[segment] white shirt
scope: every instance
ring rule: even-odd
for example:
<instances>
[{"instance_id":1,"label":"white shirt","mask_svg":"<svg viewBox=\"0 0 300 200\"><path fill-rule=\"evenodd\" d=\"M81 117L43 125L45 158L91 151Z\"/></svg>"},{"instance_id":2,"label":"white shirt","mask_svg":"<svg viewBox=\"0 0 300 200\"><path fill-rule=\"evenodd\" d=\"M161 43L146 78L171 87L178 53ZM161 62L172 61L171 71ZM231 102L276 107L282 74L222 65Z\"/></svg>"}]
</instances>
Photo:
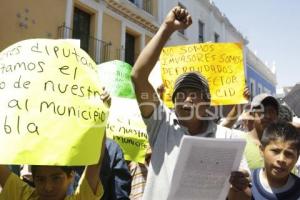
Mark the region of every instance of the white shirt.
<instances>
[{"instance_id":1,"label":"white shirt","mask_svg":"<svg viewBox=\"0 0 300 200\"><path fill-rule=\"evenodd\" d=\"M152 154L143 198L145 200L166 200L170 187L170 183L172 178L176 160L179 152L179 148L181 140L184 135L189 135L187 128L181 126L178 122L176 115L161 103L154 111L151 117L144 120L147 127L147 131L149 138L149 142L152 149ZM241 133L234 134L239 131L230 129L217 125L213 121L209 121L207 131L194 136L197 137L203 137L226 138L230 139ZM241 167L242 168L250 171L244 158Z\"/></svg>"}]
</instances>

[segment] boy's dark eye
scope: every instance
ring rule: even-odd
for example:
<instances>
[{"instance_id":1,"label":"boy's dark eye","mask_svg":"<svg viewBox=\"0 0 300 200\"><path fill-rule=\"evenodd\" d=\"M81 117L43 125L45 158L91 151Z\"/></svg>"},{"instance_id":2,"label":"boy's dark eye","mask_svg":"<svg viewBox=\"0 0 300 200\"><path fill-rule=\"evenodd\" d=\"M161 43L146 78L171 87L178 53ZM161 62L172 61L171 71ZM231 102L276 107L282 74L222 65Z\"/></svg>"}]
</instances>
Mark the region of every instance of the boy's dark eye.
<instances>
[{"instance_id":1,"label":"boy's dark eye","mask_svg":"<svg viewBox=\"0 0 300 200\"><path fill-rule=\"evenodd\" d=\"M295 157L295 154L293 152L287 151L286 150L285 155L286 157L291 158Z\"/></svg>"},{"instance_id":2,"label":"boy's dark eye","mask_svg":"<svg viewBox=\"0 0 300 200\"><path fill-rule=\"evenodd\" d=\"M271 153L272 152L276 154L279 154L280 152L280 150L278 149L271 149Z\"/></svg>"}]
</instances>

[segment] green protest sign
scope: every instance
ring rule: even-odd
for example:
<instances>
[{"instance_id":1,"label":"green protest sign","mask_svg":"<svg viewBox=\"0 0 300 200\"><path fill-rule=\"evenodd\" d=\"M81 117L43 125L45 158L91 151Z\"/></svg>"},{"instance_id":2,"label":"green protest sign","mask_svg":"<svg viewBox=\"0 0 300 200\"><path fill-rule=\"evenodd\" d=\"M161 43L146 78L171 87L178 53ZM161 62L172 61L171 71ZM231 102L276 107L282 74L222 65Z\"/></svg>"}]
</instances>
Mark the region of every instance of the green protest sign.
<instances>
[{"instance_id":1,"label":"green protest sign","mask_svg":"<svg viewBox=\"0 0 300 200\"><path fill-rule=\"evenodd\" d=\"M115 61L106 62L99 65L98 66L98 70L99 74L101 77L101 83L106 86L106 88L110 93L113 96L128 98L132 98L131 99L135 98L135 94L131 80L130 76L131 72L132 66L127 63L117 60L113 60Z\"/></svg>"}]
</instances>

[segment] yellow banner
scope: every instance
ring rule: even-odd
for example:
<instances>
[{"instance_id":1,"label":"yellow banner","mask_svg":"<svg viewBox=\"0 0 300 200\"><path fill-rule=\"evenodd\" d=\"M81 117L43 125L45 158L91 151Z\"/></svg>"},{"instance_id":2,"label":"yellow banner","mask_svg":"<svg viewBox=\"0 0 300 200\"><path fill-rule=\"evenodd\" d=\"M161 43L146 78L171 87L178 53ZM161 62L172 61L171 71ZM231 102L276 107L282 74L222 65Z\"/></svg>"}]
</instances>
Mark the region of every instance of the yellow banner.
<instances>
[{"instance_id":1,"label":"yellow banner","mask_svg":"<svg viewBox=\"0 0 300 200\"><path fill-rule=\"evenodd\" d=\"M195 44L189 45L168 47L164 48L160 56L160 61L163 83L165 87L164 100L168 107L173 107L172 100L173 86L178 76L186 72L197 71L204 75L207 79L209 83L212 103L212 105L224 105L246 103L247 101L243 98L243 93L245 86L245 76L243 62L243 56L242 45L238 43L201 43L199 44Z\"/></svg>"},{"instance_id":2,"label":"yellow banner","mask_svg":"<svg viewBox=\"0 0 300 200\"><path fill-rule=\"evenodd\" d=\"M141 117L138 105L135 99L123 98L117 97L113 97L108 121L106 131L108 137L112 139L119 144L123 151L125 159L128 160L137 162L144 163L145 159L146 152L149 145L148 140L148 136L146 131L146 127Z\"/></svg>"},{"instance_id":3,"label":"yellow banner","mask_svg":"<svg viewBox=\"0 0 300 200\"><path fill-rule=\"evenodd\" d=\"M69 40L31 39L19 42L7 48L0 53L0 127L0 164L61 165L86 165L98 163L108 113L108 109L99 98L102 91L94 61L90 58L88 54L79 48L79 41Z\"/></svg>"}]
</instances>

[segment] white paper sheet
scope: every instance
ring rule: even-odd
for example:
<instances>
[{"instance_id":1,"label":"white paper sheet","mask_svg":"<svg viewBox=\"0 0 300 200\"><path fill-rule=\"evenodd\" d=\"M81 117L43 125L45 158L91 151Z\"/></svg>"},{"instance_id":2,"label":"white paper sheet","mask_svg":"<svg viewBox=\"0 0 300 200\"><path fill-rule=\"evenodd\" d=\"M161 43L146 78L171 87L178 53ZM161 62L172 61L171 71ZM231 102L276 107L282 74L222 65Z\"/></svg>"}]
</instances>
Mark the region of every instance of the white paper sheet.
<instances>
[{"instance_id":1,"label":"white paper sheet","mask_svg":"<svg viewBox=\"0 0 300 200\"><path fill-rule=\"evenodd\" d=\"M181 145L171 183L171 188L169 192L168 200L222 200L226 199L230 184L229 185L230 172L238 170L246 142L241 139L227 139L205 138L189 136L184 136Z\"/></svg>"}]
</instances>

